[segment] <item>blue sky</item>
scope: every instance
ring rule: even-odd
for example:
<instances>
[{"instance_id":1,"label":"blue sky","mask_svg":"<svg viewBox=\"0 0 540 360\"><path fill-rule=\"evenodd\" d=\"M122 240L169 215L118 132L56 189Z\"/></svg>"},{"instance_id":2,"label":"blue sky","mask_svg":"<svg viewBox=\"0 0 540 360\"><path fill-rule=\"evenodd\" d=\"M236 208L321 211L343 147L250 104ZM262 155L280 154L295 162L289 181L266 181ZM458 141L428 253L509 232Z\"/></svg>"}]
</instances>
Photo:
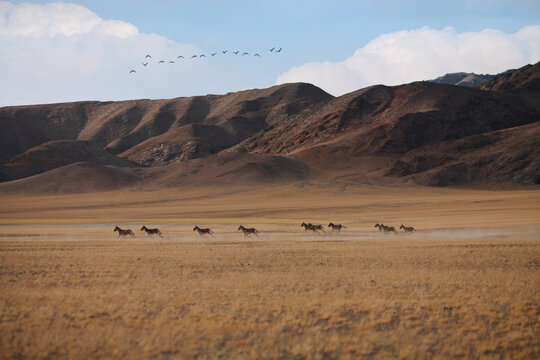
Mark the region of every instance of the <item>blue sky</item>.
<instances>
[{"instance_id":1,"label":"blue sky","mask_svg":"<svg viewBox=\"0 0 540 360\"><path fill-rule=\"evenodd\" d=\"M337 61L347 56L379 35L396 31L428 27L438 29L453 27L459 32L478 31L489 28L513 33L526 25L540 25L540 0L454 0L450 1L430 0L371 0L363 1L325 0L280 0L268 1L246 0L99 0L67 1L83 5L105 19L119 19L137 26L140 32L160 34L174 41L193 43L209 50L216 48L267 46L274 44L283 44L288 54L299 62L318 61ZM28 2L42 4L51 1L11 1L17 3Z\"/></svg>"},{"instance_id":2,"label":"blue sky","mask_svg":"<svg viewBox=\"0 0 540 360\"><path fill-rule=\"evenodd\" d=\"M21 56L18 62L14 55L0 57L6 77L14 85L10 92L0 93L0 106L4 105L94 99L113 100L143 97L156 98L221 93L255 87L265 87L287 81L309 81L336 95L375 83L395 84L405 81L420 80L452 71L494 72L540 60L538 46L533 45L540 33L540 1L527 0L427 1L280 1L209 1L73 0L64 3L80 5L103 21L121 21L123 28L115 27L114 39L96 34L97 28L77 30L76 34L62 34L62 23L66 17L82 23L92 16L86 14L80 18L77 9L61 9L50 7L50 1L4 1L4 24L0 13L0 50ZM263 56L259 59L241 59L223 56L201 62L154 70L140 65L142 52L151 52L169 60L177 53L207 53L223 49L259 52ZM49 18L58 11L65 13L58 22L48 23L36 31L50 32L52 27L60 27L59 35L38 37L16 29L24 28L25 12ZM45 59L39 73L29 58L32 53ZM283 47L281 55L271 54L266 50L274 46ZM138 31L124 38L121 34L129 29L131 25ZM46 6L41 8L24 7L25 3ZM126 76L133 67L138 77ZM424 63L416 67L410 64L419 59ZM469 49L479 47L479 55ZM498 60L497 52L507 54ZM40 22L29 16L27 21ZM415 78L400 75L408 73Z\"/></svg>"}]
</instances>

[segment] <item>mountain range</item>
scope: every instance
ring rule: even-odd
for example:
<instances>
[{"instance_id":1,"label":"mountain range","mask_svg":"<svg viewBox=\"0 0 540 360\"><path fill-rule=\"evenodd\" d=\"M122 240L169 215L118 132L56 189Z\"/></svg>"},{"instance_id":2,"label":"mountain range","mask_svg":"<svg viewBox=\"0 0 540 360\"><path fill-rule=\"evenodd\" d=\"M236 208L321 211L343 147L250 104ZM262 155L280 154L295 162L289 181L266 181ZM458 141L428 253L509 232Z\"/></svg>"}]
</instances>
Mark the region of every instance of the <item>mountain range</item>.
<instances>
[{"instance_id":1,"label":"mountain range","mask_svg":"<svg viewBox=\"0 0 540 360\"><path fill-rule=\"evenodd\" d=\"M143 188L211 184L262 184L288 182L303 182L319 179L336 183L405 182L434 186L477 184L511 184L534 185L540 182L540 63L497 75L475 87L448 85L444 79L391 86L375 85L336 98L311 84L295 83L218 95L211 95L160 100L136 100L112 102L89 101L55 104L3 107L0 111L0 192L67 193L134 187ZM473 81L464 77L457 84Z\"/></svg>"},{"instance_id":2,"label":"mountain range","mask_svg":"<svg viewBox=\"0 0 540 360\"><path fill-rule=\"evenodd\" d=\"M449 73L437 78L429 81L437 83L448 84L461 86L472 87L478 86L492 79L498 75L484 74L480 74L461 72L457 73Z\"/></svg>"}]
</instances>

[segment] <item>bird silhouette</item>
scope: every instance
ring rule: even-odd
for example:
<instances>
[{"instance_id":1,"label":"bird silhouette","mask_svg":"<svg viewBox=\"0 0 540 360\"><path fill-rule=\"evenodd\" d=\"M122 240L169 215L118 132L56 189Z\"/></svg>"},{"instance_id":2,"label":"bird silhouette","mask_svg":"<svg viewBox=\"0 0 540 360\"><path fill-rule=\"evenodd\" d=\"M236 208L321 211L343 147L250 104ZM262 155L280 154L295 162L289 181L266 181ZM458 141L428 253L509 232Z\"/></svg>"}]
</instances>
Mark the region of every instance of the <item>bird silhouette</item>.
<instances>
[{"instance_id":1,"label":"bird silhouette","mask_svg":"<svg viewBox=\"0 0 540 360\"><path fill-rule=\"evenodd\" d=\"M197 56L198 55L194 55L190 58L196 58Z\"/></svg>"},{"instance_id":2,"label":"bird silhouette","mask_svg":"<svg viewBox=\"0 0 540 360\"><path fill-rule=\"evenodd\" d=\"M225 54L229 51L227 50L223 50L222 53Z\"/></svg>"},{"instance_id":3,"label":"bird silhouette","mask_svg":"<svg viewBox=\"0 0 540 360\"><path fill-rule=\"evenodd\" d=\"M261 56L257 53L255 54L253 55L259 57Z\"/></svg>"},{"instance_id":4,"label":"bird silhouette","mask_svg":"<svg viewBox=\"0 0 540 360\"><path fill-rule=\"evenodd\" d=\"M184 59L185 58L181 55L180 54L177 58L177 59L180 58Z\"/></svg>"},{"instance_id":5,"label":"bird silhouette","mask_svg":"<svg viewBox=\"0 0 540 360\"><path fill-rule=\"evenodd\" d=\"M211 56L214 56L218 53L210 53Z\"/></svg>"},{"instance_id":6,"label":"bird silhouette","mask_svg":"<svg viewBox=\"0 0 540 360\"><path fill-rule=\"evenodd\" d=\"M277 53L281 52L282 48L278 49L280 50L276 50L276 54Z\"/></svg>"},{"instance_id":7,"label":"bird silhouette","mask_svg":"<svg viewBox=\"0 0 540 360\"><path fill-rule=\"evenodd\" d=\"M245 52L241 55L249 55L249 53L247 52Z\"/></svg>"},{"instance_id":8,"label":"bird silhouette","mask_svg":"<svg viewBox=\"0 0 540 360\"><path fill-rule=\"evenodd\" d=\"M166 61L163 60L159 61L159 63L166 63L164 62Z\"/></svg>"},{"instance_id":9,"label":"bird silhouette","mask_svg":"<svg viewBox=\"0 0 540 360\"><path fill-rule=\"evenodd\" d=\"M269 49L270 52L273 52L275 48L274 46L272 49Z\"/></svg>"},{"instance_id":10,"label":"bird silhouette","mask_svg":"<svg viewBox=\"0 0 540 360\"><path fill-rule=\"evenodd\" d=\"M142 63L143 66L147 66L148 64L148 62L144 63Z\"/></svg>"},{"instance_id":11,"label":"bird silhouette","mask_svg":"<svg viewBox=\"0 0 540 360\"><path fill-rule=\"evenodd\" d=\"M169 63L175 63L175 61L171 61L173 60L169 61Z\"/></svg>"},{"instance_id":12,"label":"bird silhouette","mask_svg":"<svg viewBox=\"0 0 540 360\"><path fill-rule=\"evenodd\" d=\"M203 54L198 57L207 57Z\"/></svg>"},{"instance_id":13,"label":"bird silhouette","mask_svg":"<svg viewBox=\"0 0 540 360\"><path fill-rule=\"evenodd\" d=\"M135 70L131 70L130 73L131 74L132 73L136 73L136 71Z\"/></svg>"},{"instance_id":14,"label":"bird silhouette","mask_svg":"<svg viewBox=\"0 0 540 360\"><path fill-rule=\"evenodd\" d=\"M152 58L151 55L146 55L145 58Z\"/></svg>"},{"instance_id":15,"label":"bird silhouette","mask_svg":"<svg viewBox=\"0 0 540 360\"><path fill-rule=\"evenodd\" d=\"M232 53L236 54L235 55L239 53L239 51L236 51Z\"/></svg>"}]
</instances>

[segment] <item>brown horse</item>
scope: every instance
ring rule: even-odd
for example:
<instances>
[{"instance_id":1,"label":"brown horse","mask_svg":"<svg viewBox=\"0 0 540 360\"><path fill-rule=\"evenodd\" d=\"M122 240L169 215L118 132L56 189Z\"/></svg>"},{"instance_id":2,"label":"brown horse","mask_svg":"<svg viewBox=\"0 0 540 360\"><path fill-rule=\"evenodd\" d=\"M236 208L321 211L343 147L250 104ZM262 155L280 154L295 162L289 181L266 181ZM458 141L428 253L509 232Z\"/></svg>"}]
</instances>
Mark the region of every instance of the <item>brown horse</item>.
<instances>
[{"instance_id":1,"label":"brown horse","mask_svg":"<svg viewBox=\"0 0 540 360\"><path fill-rule=\"evenodd\" d=\"M197 226L195 226L193 230L194 231L198 231L199 235L201 236L208 235L213 236L213 231L209 228L204 228L202 229Z\"/></svg>"},{"instance_id":2,"label":"brown horse","mask_svg":"<svg viewBox=\"0 0 540 360\"><path fill-rule=\"evenodd\" d=\"M387 226L381 223L382 224L378 224L378 223L374 226L376 227L380 230L379 231L389 232L393 232L397 234L395 227L391 226Z\"/></svg>"},{"instance_id":3,"label":"brown horse","mask_svg":"<svg viewBox=\"0 0 540 360\"><path fill-rule=\"evenodd\" d=\"M417 230L413 227L407 227L402 224L400 227L400 229L402 229L406 232L411 232L411 233Z\"/></svg>"},{"instance_id":4,"label":"brown horse","mask_svg":"<svg viewBox=\"0 0 540 360\"><path fill-rule=\"evenodd\" d=\"M340 224L337 224L329 223L328 227L333 229L332 230L332 231L336 231L340 232L342 228L346 228L346 227Z\"/></svg>"},{"instance_id":5,"label":"brown horse","mask_svg":"<svg viewBox=\"0 0 540 360\"><path fill-rule=\"evenodd\" d=\"M319 231L320 230L324 232L325 232L322 225L316 225L309 223L307 224L303 222L300 226L305 228L305 231L310 230L318 233Z\"/></svg>"},{"instance_id":6,"label":"brown horse","mask_svg":"<svg viewBox=\"0 0 540 360\"><path fill-rule=\"evenodd\" d=\"M258 235L259 231L254 228L247 228L241 225L240 225L237 230L241 230L244 234L245 237L250 236L248 235L255 234L257 237Z\"/></svg>"},{"instance_id":7,"label":"brown horse","mask_svg":"<svg viewBox=\"0 0 540 360\"><path fill-rule=\"evenodd\" d=\"M128 235L134 238L135 238L135 236L132 230L128 229L122 229L117 226L116 226L113 232L116 231L118 231L118 237L123 236L128 236Z\"/></svg>"},{"instance_id":8,"label":"brown horse","mask_svg":"<svg viewBox=\"0 0 540 360\"><path fill-rule=\"evenodd\" d=\"M395 228L396 227L390 226L388 226L381 224L383 228L383 231L386 232L392 232L397 234L397 232Z\"/></svg>"},{"instance_id":9,"label":"brown horse","mask_svg":"<svg viewBox=\"0 0 540 360\"><path fill-rule=\"evenodd\" d=\"M156 228L150 229L143 225L143 227L139 230L147 232L146 233L148 237L149 235L150 237L155 234L156 234L162 238L162 234L158 228Z\"/></svg>"}]
</instances>

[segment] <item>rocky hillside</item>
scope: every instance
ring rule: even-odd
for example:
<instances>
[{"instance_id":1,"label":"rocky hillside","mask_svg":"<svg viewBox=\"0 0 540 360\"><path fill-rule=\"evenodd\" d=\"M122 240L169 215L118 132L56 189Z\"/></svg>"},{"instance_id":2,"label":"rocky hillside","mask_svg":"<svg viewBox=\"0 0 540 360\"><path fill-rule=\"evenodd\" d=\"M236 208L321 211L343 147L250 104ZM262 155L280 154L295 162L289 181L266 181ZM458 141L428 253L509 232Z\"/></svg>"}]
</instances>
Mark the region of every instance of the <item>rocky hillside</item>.
<instances>
[{"instance_id":1,"label":"rocky hillside","mask_svg":"<svg viewBox=\"0 0 540 360\"><path fill-rule=\"evenodd\" d=\"M502 74L476 88L449 85L435 82L418 82L397 86L373 86L335 98L313 85L300 83L226 94L164 100L139 100L116 102L85 102L0 108L0 180L0 191L25 191L31 188L47 192L80 191L135 186L173 186L188 184L262 183L320 178L356 181L378 178L398 179L426 185L444 186L476 182L538 184L540 180L539 130L540 126L539 63ZM71 187L70 181L85 185ZM91 186L92 179L103 186Z\"/></svg>"},{"instance_id":2,"label":"rocky hillside","mask_svg":"<svg viewBox=\"0 0 540 360\"><path fill-rule=\"evenodd\" d=\"M431 82L461 86L472 87L478 86L492 79L498 75L482 74L469 73L461 72L456 73L449 73L437 78L429 81Z\"/></svg>"},{"instance_id":3,"label":"rocky hillside","mask_svg":"<svg viewBox=\"0 0 540 360\"><path fill-rule=\"evenodd\" d=\"M497 77L479 86L479 88L483 90L504 91L510 90L514 91L519 90L539 92L540 90L540 62L533 65L527 65L517 71L504 73Z\"/></svg>"}]
</instances>

